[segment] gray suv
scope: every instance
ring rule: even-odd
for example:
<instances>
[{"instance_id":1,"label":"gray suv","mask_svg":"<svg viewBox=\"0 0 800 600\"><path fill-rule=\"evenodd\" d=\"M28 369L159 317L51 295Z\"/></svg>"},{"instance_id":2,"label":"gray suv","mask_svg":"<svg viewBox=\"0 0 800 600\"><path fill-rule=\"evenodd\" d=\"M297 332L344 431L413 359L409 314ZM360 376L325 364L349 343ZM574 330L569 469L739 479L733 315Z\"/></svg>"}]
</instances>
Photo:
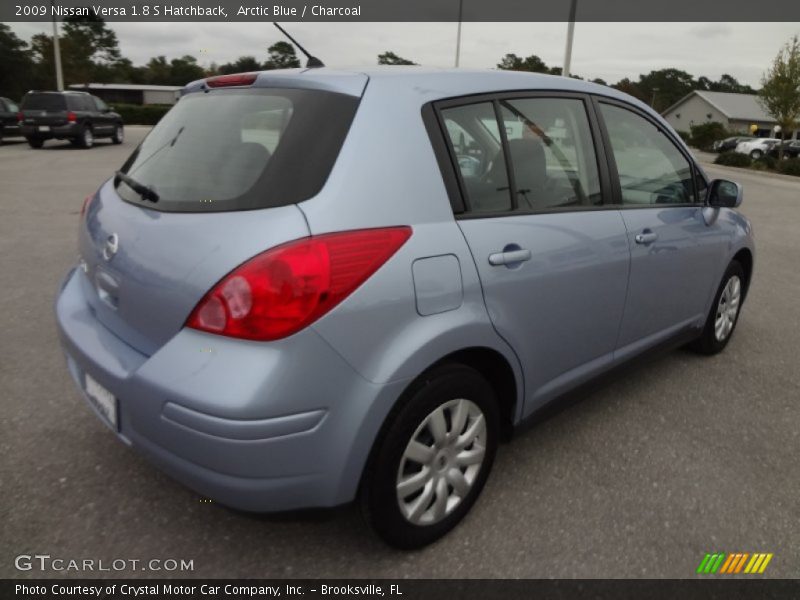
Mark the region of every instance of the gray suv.
<instances>
[{"instance_id":1,"label":"gray suv","mask_svg":"<svg viewBox=\"0 0 800 600\"><path fill-rule=\"evenodd\" d=\"M651 348L688 343L705 355L720 352L730 340L752 277L754 252L750 223L735 209L743 198L737 183L708 179L671 127L646 105L611 88L572 79L525 73L388 67L361 72L318 68L220 76L194 82L113 177L83 204L79 237L80 259L64 280L55 306L69 372L94 412L120 439L198 493L247 512L335 506L359 499L367 520L389 544L417 548L442 536L466 515L487 480L499 443L551 401Z\"/></svg>"}]
</instances>

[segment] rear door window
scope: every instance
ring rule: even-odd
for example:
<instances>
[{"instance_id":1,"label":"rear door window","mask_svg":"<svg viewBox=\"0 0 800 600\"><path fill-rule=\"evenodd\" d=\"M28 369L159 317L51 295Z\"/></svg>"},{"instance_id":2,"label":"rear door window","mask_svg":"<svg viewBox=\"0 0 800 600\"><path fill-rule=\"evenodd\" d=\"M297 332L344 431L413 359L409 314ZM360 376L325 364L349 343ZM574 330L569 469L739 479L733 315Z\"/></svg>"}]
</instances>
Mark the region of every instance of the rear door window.
<instances>
[{"instance_id":1,"label":"rear door window","mask_svg":"<svg viewBox=\"0 0 800 600\"><path fill-rule=\"evenodd\" d=\"M600 205L603 201L598 168L591 131L584 103L581 99L536 97L500 101L502 122L507 136L517 193L517 204L521 210L542 211L575 207Z\"/></svg>"},{"instance_id":2,"label":"rear door window","mask_svg":"<svg viewBox=\"0 0 800 600\"><path fill-rule=\"evenodd\" d=\"M123 166L122 171L137 182L152 189L160 196L157 203L145 202L139 194L118 178L116 188L122 198L157 210L191 212L240 210L283 206L308 199L320 191L334 163L357 109L358 97L316 90L262 88L243 90L216 90L185 95L157 125Z\"/></svg>"}]
</instances>

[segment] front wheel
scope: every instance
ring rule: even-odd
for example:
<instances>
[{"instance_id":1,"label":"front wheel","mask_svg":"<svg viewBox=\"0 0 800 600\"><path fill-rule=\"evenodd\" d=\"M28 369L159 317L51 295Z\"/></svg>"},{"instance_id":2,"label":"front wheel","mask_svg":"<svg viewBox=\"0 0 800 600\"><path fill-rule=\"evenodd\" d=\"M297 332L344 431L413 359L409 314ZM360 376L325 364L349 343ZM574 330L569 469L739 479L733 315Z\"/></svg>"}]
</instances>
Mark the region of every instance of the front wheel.
<instances>
[{"instance_id":1,"label":"front wheel","mask_svg":"<svg viewBox=\"0 0 800 600\"><path fill-rule=\"evenodd\" d=\"M702 334L690 347L703 354L712 355L721 352L729 342L738 321L744 294L746 277L743 269L739 262L732 261L725 273L716 294Z\"/></svg>"},{"instance_id":2,"label":"front wheel","mask_svg":"<svg viewBox=\"0 0 800 600\"><path fill-rule=\"evenodd\" d=\"M763 156L763 155L762 151L758 150L753 150L750 154L751 159L756 160L757 160Z\"/></svg>"},{"instance_id":3,"label":"front wheel","mask_svg":"<svg viewBox=\"0 0 800 600\"><path fill-rule=\"evenodd\" d=\"M476 501L489 475L496 451L499 431L499 421L496 396L491 386L477 371L459 364L450 364L436 368L421 378L406 392L398 410L390 419L388 426L377 443L369 462L361 492L361 503L366 520L383 539L392 546L404 549L418 548L434 542L458 524Z\"/></svg>"}]
</instances>

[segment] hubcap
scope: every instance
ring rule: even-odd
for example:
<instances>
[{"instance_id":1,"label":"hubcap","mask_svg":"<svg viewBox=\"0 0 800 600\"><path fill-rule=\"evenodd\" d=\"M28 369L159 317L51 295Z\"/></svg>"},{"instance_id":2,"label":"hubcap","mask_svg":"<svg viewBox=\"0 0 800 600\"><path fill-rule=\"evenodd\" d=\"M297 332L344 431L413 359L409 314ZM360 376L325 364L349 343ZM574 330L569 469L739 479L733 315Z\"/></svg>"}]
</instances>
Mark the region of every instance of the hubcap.
<instances>
[{"instance_id":1,"label":"hubcap","mask_svg":"<svg viewBox=\"0 0 800 600\"><path fill-rule=\"evenodd\" d=\"M402 456L398 470L396 486L398 503L402 513L408 521L417 525L429 525L439 522L452 512L469 493L475 482L484 462L487 437L485 418L480 408L470 400L456 399L440 405L425 418L413 434Z\"/></svg>"},{"instance_id":2,"label":"hubcap","mask_svg":"<svg viewBox=\"0 0 800 600\"><path fill-rule=\"evenodd\" d=\"M727 282L720 297L716 312L715 325L715 336L717 341L721 342L728 338L735 324L740 305L741 293L741 281L739 277L734 275Z\"/></svg>"},{"instance_id":3,"label":"hubcap","mask_svg":"<svg viewBox=\"0 0 800 600\"><path fill-rule=\"evenodd\" d=\"M87 146L91 145L93 142L93 137L92 133L90 129L86 129L84 132L84 141Z\"/></svg>"},{"instance_id":4,"label":"hubcap","mask_svg":"<svg viewBox=\"0 0 800 600\"><path fill-rule=\"evenodd\" d=\"M116 132L116 137L120 142L124 140L124 135L123 128L121 127L117 127Z\"/></svg>"}]
</instances>

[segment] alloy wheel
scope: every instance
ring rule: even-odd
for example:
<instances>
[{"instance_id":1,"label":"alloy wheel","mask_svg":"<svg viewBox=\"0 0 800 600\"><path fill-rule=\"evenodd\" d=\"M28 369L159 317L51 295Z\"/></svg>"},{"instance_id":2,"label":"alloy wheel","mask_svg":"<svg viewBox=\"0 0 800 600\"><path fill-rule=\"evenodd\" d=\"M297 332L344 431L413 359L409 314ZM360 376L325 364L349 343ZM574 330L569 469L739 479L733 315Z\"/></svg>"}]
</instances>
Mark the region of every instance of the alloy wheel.
<instances>
[{"instance_id":1,"label":"alloy wheel","mask_svg":"<svg viewBox=\"0 0 800 600\"><path fill-rule=\"evenodd\" d=\"M717 340L721 342L727 339L733 328L737 318L740 305L741 295L741 281L739 277L735 275L729 279L724 288L719 300L716 312L715 325L715 336Z\"/></svg>"},{"instance_id":2,"label":"alloy wheel","mask_svg":"<svg viewBox=\"0 0 800 600\"><path fill-rule=\"evenodd\" d=\"M486 452L487 432L485 416L478 405L468 399L455 399L440 405L425 418L411 437L401 458L396 481L397 500L402 514L410 522L417 525L431 525L439 522L449 515L469 494L482 468Z\"/></svg>"}]
</instances>

